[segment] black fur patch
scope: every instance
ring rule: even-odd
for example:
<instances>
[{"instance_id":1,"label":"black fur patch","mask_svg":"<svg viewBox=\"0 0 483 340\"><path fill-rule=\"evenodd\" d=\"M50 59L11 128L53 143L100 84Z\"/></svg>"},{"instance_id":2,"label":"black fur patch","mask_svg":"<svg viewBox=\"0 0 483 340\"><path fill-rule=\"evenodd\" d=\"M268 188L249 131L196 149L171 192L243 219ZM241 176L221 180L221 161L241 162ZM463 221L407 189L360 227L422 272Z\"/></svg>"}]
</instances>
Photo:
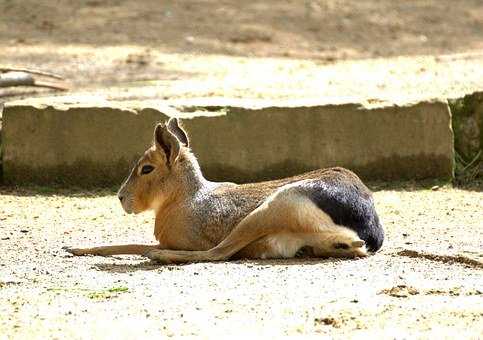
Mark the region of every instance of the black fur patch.
<instances>
[{"instance_id":1,"label":"black fur patch","mask_svg":"<svg viewBox=\"0 0 483 340\"><path fill-rule=\"evenodd\" d=\"M331 217L334 223L347 227L355 231L361 239L365 241L369 251L375 252L381 248L384 238L384 232L375 209L373 201L371 196L367 189L362 185L350 179L336 177L332 178L325 178L303 183L300 187L318 207Z\"/></svg>"}]
</instances>

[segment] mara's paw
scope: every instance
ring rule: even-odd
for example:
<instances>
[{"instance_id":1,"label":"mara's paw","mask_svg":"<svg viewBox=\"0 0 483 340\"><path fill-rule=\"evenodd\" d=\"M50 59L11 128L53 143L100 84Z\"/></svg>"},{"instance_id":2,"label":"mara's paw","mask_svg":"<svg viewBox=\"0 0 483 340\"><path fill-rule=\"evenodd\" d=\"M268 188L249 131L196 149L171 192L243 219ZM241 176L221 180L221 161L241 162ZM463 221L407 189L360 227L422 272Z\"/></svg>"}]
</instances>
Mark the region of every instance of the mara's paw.
<instances>
[{"instance_id":1,"label":"mara's paw","mask_svg":"<svg viewBox=\"0 0 483 340\"><path fill-rule=\"evenodd\" d=\"M173 263L169 256L166 255L163 250L158 250L154 249L156 250L151 250L145 253L143 256L149 259L154 262L161 264L169 264Z\"/></svg>"},{"instance_id":2,"label":"mara's paw","mask_svg":"<svg viewBox=\"0 0 483 340\"><path fill-rule=\"evenodd\" d=\"M89 254L90 253L86 252L86 249L77 248L73 248L65 246L61 248L63 249L63 250L75 256L81 256Z\"/></svg>"},{"instance_id":3,"label":"mara's paw","mask_svg":"<svg viewBox=\"0 0 483 340\"><path fill-rule=\"evenodd\" d=\"M335 252L336 256L345 257L364 257L368 255L365 245L365 242L362 240L355 240L351 242L338 242L333 244L333 248Z\"/></svg>"}]
</instances>

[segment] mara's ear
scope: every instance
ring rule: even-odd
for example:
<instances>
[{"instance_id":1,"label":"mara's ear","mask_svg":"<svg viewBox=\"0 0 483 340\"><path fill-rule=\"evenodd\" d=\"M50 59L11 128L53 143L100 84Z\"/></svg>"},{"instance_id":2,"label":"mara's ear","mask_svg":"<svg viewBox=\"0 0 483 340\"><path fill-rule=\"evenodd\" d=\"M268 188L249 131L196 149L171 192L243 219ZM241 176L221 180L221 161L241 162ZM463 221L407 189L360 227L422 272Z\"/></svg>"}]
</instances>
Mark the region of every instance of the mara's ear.
<instances>
[{"instance_id":1,"label":"mara's ear","mask_svg":"<svg viewBox=\"0 0 483 340\"><path fill-rule=\"evenodd\" d=\"M188 147L189 145L189 140L187 134L180 123L178 119L173 117L174 118L170 118L167 124L168 128L178 139L184 146Z\"/></svg>"},{"instance_id":2,"label":"mara's ear","mask_svg":"<svg viewBox=\"0 0 483 340\"><path fill-rule=\"evenodd\" d=\"M157 124L154 133L154 142L157 149L165 155L166 159L167 165L170 166L175 163L179 155L180 149L180 142L176 136L168 130L167 126L163 124Z\"/></svg>"}]
</instances>

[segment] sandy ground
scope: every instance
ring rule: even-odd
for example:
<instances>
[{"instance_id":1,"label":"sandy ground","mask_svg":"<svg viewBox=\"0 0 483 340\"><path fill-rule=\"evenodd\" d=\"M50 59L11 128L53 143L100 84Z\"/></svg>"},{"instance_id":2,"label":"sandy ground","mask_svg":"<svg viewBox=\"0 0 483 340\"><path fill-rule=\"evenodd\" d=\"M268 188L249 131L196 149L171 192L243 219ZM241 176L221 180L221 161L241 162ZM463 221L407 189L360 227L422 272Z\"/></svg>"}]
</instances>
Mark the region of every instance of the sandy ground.
<instances>
[{"instance_id":1,"label":"sandy ground","mask_svg":"<svg viewBox=\"0 0 483 340\"><path fill-rule=\"evenodd\" d=\"M73 82L71 91L66 94L78 96L98 96L112 100L148 100L153 99L174 100L190 98L237 98L248 99L301 100L321 103L360 102L369 100L380 100L395 103L436 98L458 98L475 91L483 91L483 51L457 55L435 56L400 57L343 61L326 64L312 60L277 58L252 58L221 55L202 55L168 54L135 46L93 48L82 46L53 47L47 45L20 48L16 47L3 49L10 55L27 55L37 61L44 60L46 65L59 64ZM0 98L11 100L25 96L52 95L53 91L26 88L1 89ZM150 63L134 66L124 62L134 55L138 58L148 58ZM0 63L7 58L0 56ZM64 96L64 91L55 93Z\"/></svg>"},{"instance_id":2,"label":"sandy ground","mask_svg":"<svg viewBox=\"0 0 483 340\"><path fill-rule=\"evenodd\" d=\"M0 10L4 14L0 26L0 39L4 45L28 46L49 43L59 46L67 45L116 46L136 45L156 48L167 53L208 54L267 57L286 57L330 61L343 59L389 57L404 55L426 55L455 53L483 48L481 37L483 26L483 3L478 0L417 0L396 2L389 0L284 0L246 1L230 0L193 0L185 1L167 0L160 2L156 0L143 0L142 4L125 0L26 0L20 1L0 0Z\"/></svg>"},{"instance_id":3,"label":"sandy ground","mask_svg":"<svg viewBox=\"0 0 483 340\"><path fill-rule=\"evenodd\" d=\"M82 246L134 242L152 242L153 217L150 213L135 216L125 215L112 192L56 192L43 188L26 190L0 189L0 338L10 339L81 338L120 338L192 335L215 337L226 333L240 337L250 335L326 335L343 338L383 335L387 338L421 337L426 338L480 338L483 333L482 261L483 233L483 194L480 186L464 190L443 187L438 190L405 187L394 190L380 189L375 194L376 203L387 233L387 240L381 252L369 258L354 260L317 259L284 261L249 261L160 266L136 257L72 257L61 250L63 245Z\"/></svg>"},{"instance_id":4,"label":"sandy ground","mask_svg":"<svg viewBox=\"0 0 483 340\"><path fill-rule=\"evenodd\" d=\"M380 1L368 0L282 1L276 0L254 1L167 1L145 0L141 7L135 2L118 0L60 1L44 0L0 1L0 11L3 15L0 25L0 65L21 66L53 71L64 75L69 81L72 93L99 94L111 99L165 99L195 97L312 99L331 101L349 97L346 101L374 98L399 102L408 97L439 98L458 97L483 88L483 3L478 0L453 1L449 0ZM29 96L45 95L48 91L29 88L0 90L0 101Z\"/></svg>"}]
</instances>

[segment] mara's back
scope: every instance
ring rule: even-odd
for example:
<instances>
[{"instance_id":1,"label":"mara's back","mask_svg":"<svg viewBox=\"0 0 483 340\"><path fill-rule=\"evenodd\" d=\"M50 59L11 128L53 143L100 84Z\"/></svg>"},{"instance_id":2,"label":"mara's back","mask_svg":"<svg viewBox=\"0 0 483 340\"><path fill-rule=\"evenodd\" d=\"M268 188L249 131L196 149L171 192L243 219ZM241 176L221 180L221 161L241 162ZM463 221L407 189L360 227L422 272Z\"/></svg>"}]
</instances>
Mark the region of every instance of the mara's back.
<instances>
[{"instance_id":1,"label":"mara's back","mask_svg":"<svg viewBox=\"0 0 483 340\"><path fill-rule=\"evenodd\" d=\"M225 238L241 220L263 203L266 199L278 189L289 184L300 183L300 190L333 219L335 223L349 226L357 232L364 233L366 229L378 229L379 225L373 204L371 192L352 171L342 168L336 167L316 170L295 176L271 181L244 184L224 183L213 183L212 189L205 192L194 202L195 206L193 210L198 227L202 229L209 242L215 245ZM369 244L371 249L379 249L378 240ZM372 232L369 238L366 234L363 239L372 239ZM369 226L372 222L376 226Z\"/></svg>"}]
</instances>

